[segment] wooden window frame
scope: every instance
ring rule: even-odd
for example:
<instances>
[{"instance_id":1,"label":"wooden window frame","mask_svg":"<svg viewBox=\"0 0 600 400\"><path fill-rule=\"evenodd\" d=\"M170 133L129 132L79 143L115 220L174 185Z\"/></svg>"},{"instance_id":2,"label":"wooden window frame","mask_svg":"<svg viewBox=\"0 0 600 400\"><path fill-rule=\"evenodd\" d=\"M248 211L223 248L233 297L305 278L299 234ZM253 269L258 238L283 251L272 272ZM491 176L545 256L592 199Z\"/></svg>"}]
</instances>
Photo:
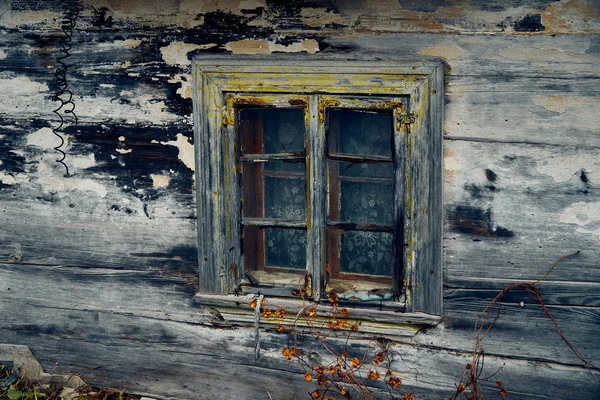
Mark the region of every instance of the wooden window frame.
<instances>
[{"instance_id":1,"label":"wooden window frame","mask_svg":"<svg viewBox=\"0 0 600 400\"><path fill-rule=\"evenodd\" d=\"M274 60L214 55L195 59L193 63L194 85L194 113L199 259L199 291L197 298L202 303L232 307L241 303L235 295L241 287L251 292L252 283L244 273L240 242L241 229L240 200L236 162L235 106L242 104L267 104L274 107L291 105L306 107L308 139L306 147L307 183L307 223L308 241L312 248L307 250L307 267L313 278L310 283L311 299L318 303L325 290L326 231L325 216L327 196L324 181L326 177L325 111L327 107L352 107L354 98L378 98L389 99L387 106L393 110L395 130L405 134L395 136L395 146L402 154L404 170L396 169L396 180L402 179L404 189L395 193L396 208L403 213L401 230L404 240L395 244L403 264L400 275L392 277L403 287L404 301L381 302L368 311L369 315L378 315L381 321L436 324L442 314L442 134L443 63L424 61L385 61L301 60L293 57ZM272 285L259 288L261 293L273 296L289 294L289 285ZM401 107L396 99L406 99Z\"/></svg>"}]
</instances>

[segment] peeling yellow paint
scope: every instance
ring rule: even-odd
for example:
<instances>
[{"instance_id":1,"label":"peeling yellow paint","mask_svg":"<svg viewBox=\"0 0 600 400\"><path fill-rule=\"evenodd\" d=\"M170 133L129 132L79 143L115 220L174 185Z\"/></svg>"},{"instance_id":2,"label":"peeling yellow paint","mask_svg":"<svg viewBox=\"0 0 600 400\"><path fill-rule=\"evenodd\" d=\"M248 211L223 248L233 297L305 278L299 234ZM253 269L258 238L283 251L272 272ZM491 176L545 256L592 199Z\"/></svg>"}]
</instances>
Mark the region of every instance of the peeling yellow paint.
<instances>
[{"instance_id":1,"label":"peeling yellow paint","mask_svg":"<svg viewBox=\"0 0 600 400\"><path fill-rule=\"evenodd\" d=\"M304 24L308 26L321 28L325 25L332 24L348 25L354 22L355 18L348 18L345 16L333 11L328 11L324 8L319 8L305 7L300 11L300 15Z\"/></svg>"},{"instance_id":2,"label":"peeling yellow paint","mask_svg":"<svg viewBox=\"0 0 600 400\"><path fill-rule=\"evenodd\" d=\"M447 61L451 68L455 68L458 60L460 60L464 54L463 49L458 46L454 44L436 44L436 45L429 47L424 48L418 51L419 55L438 57L445 59Z\"/></svg>"},{"instance_id":3,"label":"peeling yellow paint","mask_svg":"<svg viewBox=\"0 0 600 400\"><path fill-rule=\"evenodd\" d=\"M122 48L131 49L137 48L142 42L141 40L135 39L127 39L125 40L119 41L115 41L114 43L121 46Z\"/></svg>"},{"instance_id":4,"label":"peeling yellow paint","mask_svg":"<svg viewBox=\"0 0 600 400\"><path fill-rule=\"evenodd\" d=\"M204 44L197 44L181 42L173 42L168 45L160 48L163 60L169 65L189 66L191 63L187 56L188 53L195 50L203 50L215 47L218 45L214 43Z\"/></svg>"},{"instance_id":5,"label":"peeling yellow paint","mask_svg":"<svg viewBox=\"0 0 600 400\"><path fill-rule=\"evenodd\" d=\"M459 159L455 157L445 157L444 160L444 169L447 171L453 172L459 170L461 170L461 164Z\"/></svg>"},{"instance_id":6,"label":"peeling yellow paint","mask_svg":"<svg viewBox=\"0 0 600 400\"><path fill-rule=\"evenodd\" d=\"M153 186L155 189L164 188L168 187L170 181L170 177L168 175L160 174L151 174L150 176L153 182Z\"/></svg>"},{"instance_id":7,"label":"peeling yellow paint","mask_svg":"<svg viewBox=\"0 0 600 400\"><path fill-rule=\"evenodd\" d=\"M541 12L542 18L542 22L545 27L545 33L597 33L600 29L600 8L594 5L594 1L584 0L565 0L552 3Z\"/></svg>"},{"instance_id":8,"label":"peeling yellow paint","mask_svg":"<svg viewBox=\"0 0 600 400\"><path fill-rule=\"evenodd\" d=\"M245 39L244 40L229 42L225 45L225 49L235 54L269 54L275 52L307 52L312 54L319 51L319 45L317 41L313 39L304 40L287 45L279 44L265 40Z\"/></svg>"},{"instance_id":9,"label":"peeling yellow paint","mask_svg":"<svg viewBox=\"0 0 600 400\"><path fill-rule=\"evenodd\" d=\"M567 51L559 49L527 47L512 47L500 50L499 55L510 60L519 61L532 61L555 62L564 62L568 63L577 62L596 62L600 61L600 55L596 54L584 54L585 49L582 49L582 52Z\"/></svg>"},{"instance_id":10,"label":"peeling yellow paint","mask_svg":"<svg viewBox=\"0 0 600 400\"><path fill-rule=\"evenodd\" d=\"M533 100L534 104L542 107L549 111L560 113L564 113L568 110L589 106L594 106L600 108L600 100L595 100L594 98L573 96L553 95L540 95L534 96Z\"/></svg>"},{"instance_id":11,"label":"peeling yellow paint","mask_svg":"<svg viewBox=\"0 0 600 400\"><path fill-rule=\"evenodd\" d=\"M235 54L266 54L270 53L269 42L266 40L244 39L244 40L229 42L225 45L225 49L234 53Z\"/></svg>"},{"instance_id":12,"label":"peeling yellow paint","mask_svg":"<svg viewBox=\"0 0 600 400\"><path fill-rule=\"evenodd\" d=\"M118 140L122 142L126 141L125 140L125 137L123 136L119 136Z\"/></svg>"},{"instance_id":13,"label":"peeling yellow paint","mask_svg":"<svg viewBox=\"0 0 600 400\"><path fill-rule=\"evenodd\" d=\"M127 154L132 152L134 150L130 149L123 149L117 148L115 151L121 154Z\"/></svg>"}]
</instances>

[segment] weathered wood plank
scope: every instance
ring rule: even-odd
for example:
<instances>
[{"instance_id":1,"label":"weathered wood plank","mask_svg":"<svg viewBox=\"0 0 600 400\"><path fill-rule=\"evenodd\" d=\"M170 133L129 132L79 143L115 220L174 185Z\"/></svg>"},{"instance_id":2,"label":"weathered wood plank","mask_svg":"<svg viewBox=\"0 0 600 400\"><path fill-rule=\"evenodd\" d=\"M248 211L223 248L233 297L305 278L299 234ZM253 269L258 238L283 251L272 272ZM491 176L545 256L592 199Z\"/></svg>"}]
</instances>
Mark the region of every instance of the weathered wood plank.
<instances>
[{"instance_id":1,"label":"weathered wood plank","mask_svg":"<svg viewBox=\"0 0 600 400\"><path fill-rule=\"evenodd\" d=\"M598 242L600 234L597 227L599 194L594 188L600 157L600 150L564 147L493 143L480 143L445 140L444 171L445 230L444 236L446 279L450 280L466 278L496 278L514 280L536 280L560 257L581 250L581 254L563 262L554 270L550 278L555 281L599 282L597 261L600 257Z\"/></svg>"},{"instance_id":2,"label":"weathered wood plank","mask_svg":"<svg viewBox=\"0 0 600 400\"><path fill-rule=\"evenodd\" d=\"M266 390L274 397L285 398L308 390L309 386L303 381L302 371L296 364L285 361L280 353L280 346L285 345L285 336L264 333L262 357L256 362L253 358L251 329L218 330L185 324L110 313L41 308L38 304L24 305L17 320L6 316L6 311L13 307L15 303L2 299L2 339L15 343L33 343L32 350L49 372L78 372L90 383L105 386L109 385L171 398L196 398L201 395L210 398L267 398ZM495 357L491 354L486 357L486 376L501 371L489 382L484 384L487 393L495 392L494 382L496 378L502 379L511 392L524 398L550 399L568 393L581 393L580 399L595 398L596 392L585 369L552 364ZM420 398L429 399L445 397L450 394L466 363L470 362L470 354L427 347L398 344L393 346L393 351L397 356L392 368L402 377L404 390L414 390ZM362 355L365 344L351 342L352 350ZM43 317L52 309L52 318Z\"/></svg>"},{"instance_id":3,"label":"weathered wood plank","mask_svg":"<svg viewBox=\"0 0 600 400\"><path fill-rule=\"evenodd\" d=\"M536 285L543 295L544 302L549 305L570 305L577 306L596 307L600 306L600 284L596 282L583 282L553 281L550 278ZM516 282L517 281L507 279L458 277L444 280L445 294L446 298L451 298L455 296L461 296L465 293L469 293L482 299L492 299L504 288ZM513 293L512 292L503 299L503 302L514 303L536 304L537 300L529 294L522 290L518 290Z\"/></svg>"}]
</instances>

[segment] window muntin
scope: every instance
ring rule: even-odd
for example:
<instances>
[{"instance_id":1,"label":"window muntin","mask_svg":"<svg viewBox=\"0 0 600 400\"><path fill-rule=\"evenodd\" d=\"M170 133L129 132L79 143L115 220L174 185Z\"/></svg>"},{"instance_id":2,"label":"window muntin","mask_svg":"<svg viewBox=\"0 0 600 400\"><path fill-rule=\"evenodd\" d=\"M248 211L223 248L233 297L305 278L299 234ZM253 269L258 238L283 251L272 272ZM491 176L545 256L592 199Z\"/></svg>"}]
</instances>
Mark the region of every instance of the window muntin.
<instances>
[{"instance_id":1,"label":"window muntin","mask_svg":"<svg viewBox=\"0 0 600 400\"><path fill-rule=\"evenodd\" d=\"M326 256L321 259L322 279L329 290L336 290L343 298L345 292L357 293L377 289L378 294L372 300L399 298L401 281L393 278L401 274L402 263L395 251L395 243L403 232L396 232L398 211L402 204L395 204L395 169L400 168L400 163L396 163L395 136L404 133L396 131L395 114L402 112L406 102L398 98L347 98L340 96L314 96L312 101L321 107L318 128L311 131L304 122L310 120L310 108L287 106L277 95L267 99L237 95L227 112L235 114L236 158L240 191L243 268L247 285L271 285L284 287L291 280L296 282L289 292L297 292L298 274L304 272L314 277L316 270L309 262L307 251L317 251L321 247L326 248ZM307 219L312 196L306 185L307 168L318 163L325 165L325 176L312 176L312 180L326 188L327 202L318 213L324 216L326 233L324 243L309 243ZM313 143L318 132L325 132L320 159L306 150L306 143Z\"/></svg>"}]
</instances>

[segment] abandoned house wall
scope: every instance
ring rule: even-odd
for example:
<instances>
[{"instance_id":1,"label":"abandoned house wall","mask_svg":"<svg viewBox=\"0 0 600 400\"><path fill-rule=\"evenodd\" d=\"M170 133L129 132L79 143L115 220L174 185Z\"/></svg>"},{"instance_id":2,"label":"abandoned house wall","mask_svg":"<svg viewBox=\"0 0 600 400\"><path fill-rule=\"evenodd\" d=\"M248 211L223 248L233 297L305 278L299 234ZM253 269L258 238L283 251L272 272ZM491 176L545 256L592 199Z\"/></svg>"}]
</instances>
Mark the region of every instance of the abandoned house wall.
<instances>
[{"instance_id":1,"label":"abandoned house wall","mask_svg":"<svg viewBox=\"0 0 600 400\"><path fill-rule=\"evenodd\" d=\"M206 52L265 54L275 60L282 52L330 52L376 58L380 55L445 61L444 171L444 322L393 344L401 358L395 364L405 387L424 399L450 397L474 346L473 324L477 315L501 288L514 281L539 279L557 258L578 250L582 253L561 263L539 288L564 333L592 363L600 364L597 336L600 319L600 4L593 0L412 1L408 0L297 1L253 0L200 1L188 0L86 0L75 30L68 78L80 124L65 126L67 178L53 148L61 143L51 132L58 123L52 98L63 1L5 0L0 5L0 342L28 345L49 372L77 372L89 383L170 398L289 398L291 392L307 393L311 386L304 382L300 368L281 357L284 336L264 331L261 359L254 361L252 328L213 326L215 316L192 301L197 283L192 103L191 56ZM562 341L533 298L524 293L507 298L498 324L486 342L486 371L497 374L483 386L495 396L494 381L501 378L514 398L598 398L598 389L580 361ZM357 340L356 348L367 346L368 340Z\"/></svg>"}]
</instances>

